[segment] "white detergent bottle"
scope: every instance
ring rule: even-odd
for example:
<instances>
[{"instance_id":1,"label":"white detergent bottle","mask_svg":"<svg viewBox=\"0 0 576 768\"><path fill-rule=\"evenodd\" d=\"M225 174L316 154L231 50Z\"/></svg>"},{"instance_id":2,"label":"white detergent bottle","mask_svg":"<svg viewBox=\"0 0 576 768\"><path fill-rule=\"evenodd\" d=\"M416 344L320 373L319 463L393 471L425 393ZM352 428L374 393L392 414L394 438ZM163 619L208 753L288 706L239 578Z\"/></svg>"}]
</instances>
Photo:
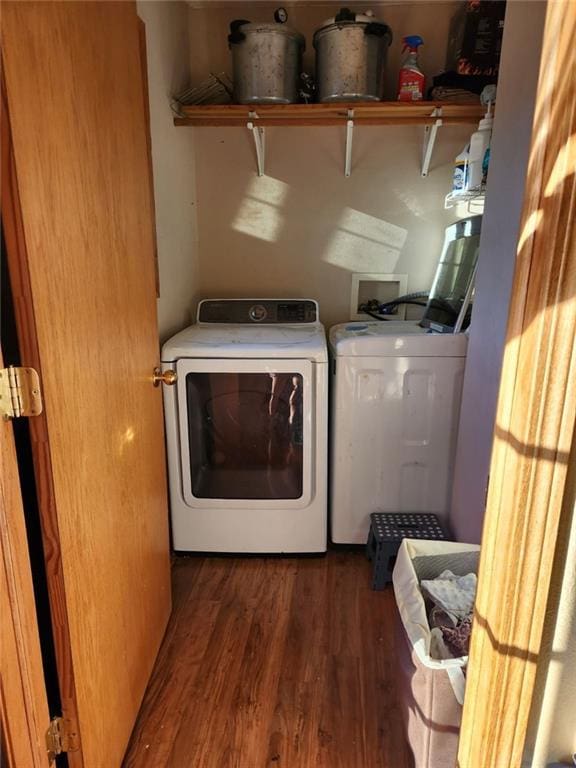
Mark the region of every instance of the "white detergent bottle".
<instances>
[{"instance_id":1,"label":"white detergent bottle","mask_svg":"<svg viewBox=\"0 0 576 768\"><path fill-rule=\"evenodd\" d=\"M488 111L486 116L480 120L478 130L470 137L469 176L469 189L477 189L481 188L484 178L483 165L486 154L489 149L492 133L493 119Z\"/></svg>"},{"instance_id":2,"label":"white detergent bottle","mask_svg":"<svg viewBox=\"0 0 576 768\"><path fill-rule=\"evenodd\" d=\"M468 174L468 188L471 190L479 190L486 181L487 169L487 161L489 158L489 151L492 133L493 122L492 109L492 104L495 98L496 92L495 86L487 86L483 91L481 97L482 103L487 104L487 110L484 118L480 120L477 131L473 133L470 139L470 148Z\"/></svg>"}]
</instances>

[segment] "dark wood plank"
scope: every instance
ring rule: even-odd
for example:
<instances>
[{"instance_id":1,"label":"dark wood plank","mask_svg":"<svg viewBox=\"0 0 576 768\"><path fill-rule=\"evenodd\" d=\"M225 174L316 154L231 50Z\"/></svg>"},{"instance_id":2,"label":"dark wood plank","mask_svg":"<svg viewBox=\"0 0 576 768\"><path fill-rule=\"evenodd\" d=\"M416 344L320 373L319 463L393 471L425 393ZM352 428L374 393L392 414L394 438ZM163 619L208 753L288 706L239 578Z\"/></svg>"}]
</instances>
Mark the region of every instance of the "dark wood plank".
<instances>
[{"instance_id":1,"label":"dark wood plank","mask_svg":"<svg viewBox=\"0 0 576 768\"><path fill-rule=\"evenodd\" d=\"M294 582L293 596L284 652L278 663L282 669L276 695L274 717L270 734L267 761L262 765L285 767L307 765L307 759L317 751L319 728L318 724L322 692L325 682L329 626L326 621L329 606L326 600L328 568L328 557L321 560L299 560Z\"/></svg>"},{"instance_id":2,"label":"dark wood plank","mask_svg":"<svg viewBox=\"0 0 576 768\"><path fill-rule=\"evenodd\" d=\"M361 552L330 552L325 558L178 558L174 568L174 611L125 761L124 768L403 768L409 765L396 698L394 675L393 591L372 592L369 565Z\"/></svg>"}]
</instances>

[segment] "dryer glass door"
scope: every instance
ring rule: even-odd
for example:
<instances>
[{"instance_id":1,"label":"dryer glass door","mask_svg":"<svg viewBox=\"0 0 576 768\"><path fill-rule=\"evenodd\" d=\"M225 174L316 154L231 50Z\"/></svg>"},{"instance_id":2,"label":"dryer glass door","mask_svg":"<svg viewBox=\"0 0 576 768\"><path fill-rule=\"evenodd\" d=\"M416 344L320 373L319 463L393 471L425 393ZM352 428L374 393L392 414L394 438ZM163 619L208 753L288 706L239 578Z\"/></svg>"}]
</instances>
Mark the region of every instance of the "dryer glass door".
<instances>
[{"instance_id":1,"label":"dryer glass door","mask_svg":"<svg viewBox=\"0 0 576 768\"><path fill-rule=\"evenodd\" d=\"M254 504L287 501L293 506L296 499L307 503L310 497L312 413L311 362L299 360L179 360L178 365L180 425L184 495L188 503L195 507L201 499L203 507L216 499L221 507L223 500Z\"/></svg>"}]
</instances>

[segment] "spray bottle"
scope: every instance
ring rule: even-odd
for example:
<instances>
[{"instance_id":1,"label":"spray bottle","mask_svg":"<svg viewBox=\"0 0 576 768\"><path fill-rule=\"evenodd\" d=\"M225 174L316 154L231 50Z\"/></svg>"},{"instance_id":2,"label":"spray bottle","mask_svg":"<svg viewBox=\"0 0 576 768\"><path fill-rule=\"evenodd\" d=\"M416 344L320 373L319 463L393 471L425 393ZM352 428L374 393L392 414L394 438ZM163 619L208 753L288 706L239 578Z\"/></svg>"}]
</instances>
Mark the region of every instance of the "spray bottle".
<instances>
[{"instance_id":1,"label":"spray bottle","mask_svg":"<svg viewBox=\"0 0 576 768\"><path fill-rule=\"evenodd\" d=\"M418 35L411 35L403 38L403 46L402 53L408 51L399 73L398 96L398 101L419 101L423 99L425 83L425 77L418 64L418 47L423 44L423 39Z\"/></svg>"}]
</instances>

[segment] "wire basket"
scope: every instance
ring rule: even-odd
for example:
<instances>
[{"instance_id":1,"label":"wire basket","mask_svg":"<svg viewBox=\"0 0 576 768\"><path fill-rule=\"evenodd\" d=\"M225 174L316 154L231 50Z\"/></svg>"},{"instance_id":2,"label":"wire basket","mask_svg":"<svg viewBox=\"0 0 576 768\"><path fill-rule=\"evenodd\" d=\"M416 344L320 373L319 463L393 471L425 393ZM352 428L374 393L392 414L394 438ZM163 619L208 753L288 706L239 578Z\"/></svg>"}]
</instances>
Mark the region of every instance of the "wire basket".
<instances>
[{"instance_id":1,"label":"wire basket","mask_svg":"<svg viewBox=\"0 0 576 768\"><path fill-rule=\"evenodd\" d=\"M215 104L227 104L232 102L232 95L233 85L229 77L224 73L210 73L209 77L197 86L189 88L173 96L171 105L173 110L179 115L181 106Z\"/></svg>"}]
</instances>

